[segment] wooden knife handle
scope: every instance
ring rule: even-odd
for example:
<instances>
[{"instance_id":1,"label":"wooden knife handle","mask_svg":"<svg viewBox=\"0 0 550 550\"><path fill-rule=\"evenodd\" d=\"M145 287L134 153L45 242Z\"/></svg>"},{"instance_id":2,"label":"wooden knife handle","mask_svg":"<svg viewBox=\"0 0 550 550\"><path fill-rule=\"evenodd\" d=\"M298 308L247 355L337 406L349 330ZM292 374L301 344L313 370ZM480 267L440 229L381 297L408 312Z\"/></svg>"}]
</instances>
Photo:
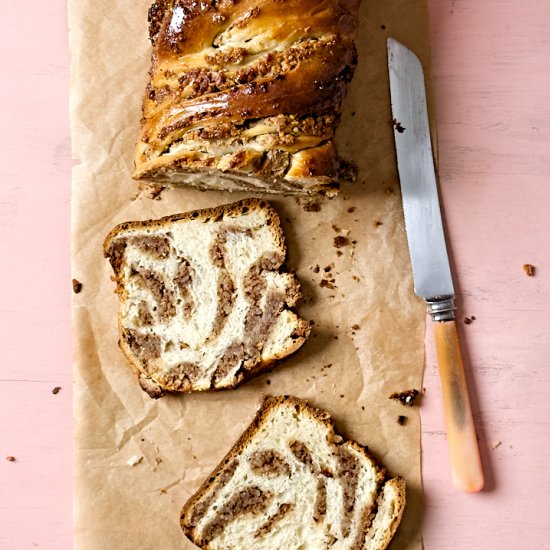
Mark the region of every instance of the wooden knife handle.
<instances>
[{"instance_id":1,"label":"wooden knife handle","mask_svg":"<svg viewBox=\"0 0 550 550\"><path fill-rule=\"evenodd\" d=\"M468 393L456 324L454 320L433 322L436 351L439 367L446 427L451 464L453 482L456 488L462 491L470 493L481 491L484 484L484 479Z\"/></svg>"}]
</instances>

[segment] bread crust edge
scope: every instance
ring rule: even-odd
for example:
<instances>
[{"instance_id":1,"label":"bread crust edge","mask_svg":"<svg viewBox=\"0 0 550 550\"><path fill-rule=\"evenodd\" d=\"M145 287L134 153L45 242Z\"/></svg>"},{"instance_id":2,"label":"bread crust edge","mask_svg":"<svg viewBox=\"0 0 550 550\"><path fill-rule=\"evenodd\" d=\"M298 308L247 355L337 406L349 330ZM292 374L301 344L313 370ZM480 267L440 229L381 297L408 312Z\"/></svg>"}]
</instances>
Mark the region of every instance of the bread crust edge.
<instances>
[{"instance_id":1,"label":"bread crust edge","mask_svg":"<svg viewBox=\"0 0 550 550\"><path fill-rule=\"evenodd\" d=\"M226 215L237 217L246 213L250 210L265 211L267 220L271 221L270 229L274 232L284 264L287 252L285 238L278 213L268 201L256 198L247 198L236 202L228 203L214 207L195 210L183 213L173 214L157 219L124 222L117 225L110 231L103 243L103 253L105 258L109 259L114 272L117 293L122 302L125 291L120 271L121 265L110 253L110 247L112 243L122 232L127 231L147 229L157 230L169 224L176 222L199 221ZM250 370L246 371L241 378L223 387L200 390L194 389L186 391L174 390L162 386L153 378L146 376L139 366L132 352L121 336L123 327L121 309L119 304L118 313L118 329L119 337L118 344L126 359L137 376L141 389L154 399L162 397L168 392L180 394L202 391L218 391L235 389L252 378L269 371L276 367L280 362L297 352L307 340L311 330L309 322L297 316L297 323L293 345L281 350L274 356L261 361ZM290 311L294 308L288 307Z\"/></svg>"},{"instance_id":2,"label":"bread crust edge","mask_svg":"<svg viewBox=\"0 0 550 550\"><path fill-rule=\"evenodd\" d=\"M335 436L338 436L331 416L328 412L311 405L307 401L291 395L266 396L250 424L229 451L195 492L184 505L180 514L180 525L184 534L190 541L199 546L202 541L194 534L194 528L186 523L194 507L206 494L210 486L215 484L227 465L237 458L244 449L251 441L271 412L281 405L290 404L298 408L297 412L306 414L322 424L327 428L329 441L333 442ZM387 471L370 452L367 447L353 440L343 440L341 444L346 443L362 454L375 465L378 471L378 486L384 487L389 483L396 486L398 494L397 502L398 508L397 513L393 516L391 525L381 546L378 550L384 550L390 543L400 523L406 502L406 482L401 476L387 478ZM210 544L200 547L206 550L211 550Z\"/></svg>"}]
</instances>

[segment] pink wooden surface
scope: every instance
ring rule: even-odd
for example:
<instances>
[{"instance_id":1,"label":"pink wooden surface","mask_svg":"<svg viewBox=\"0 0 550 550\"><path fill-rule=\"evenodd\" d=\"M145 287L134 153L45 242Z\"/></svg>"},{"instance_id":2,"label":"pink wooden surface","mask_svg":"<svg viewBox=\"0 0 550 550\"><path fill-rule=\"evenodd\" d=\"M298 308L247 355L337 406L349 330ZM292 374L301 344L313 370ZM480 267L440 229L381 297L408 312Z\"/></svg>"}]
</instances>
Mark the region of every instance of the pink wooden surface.
<instances>
[{"instance_id":1,"label":"pink wooden surface","mask_svg":"<svg viewBox=\"0 0 550 550\"><path fill-rule=\"evenodd\" d=\"M426 509L423 529L426 549L550 549L550 528L546 510L550 502L550 422L547 403L550 398L550 214L550 3L546 0L477 0L430 0L432 44L440 149L441 187L459 291L460 317L475 315L474 323L461 326L487 480L487 490L477 495L461 495L453 489L450 478L436 368L431 353L428 357L422 411ZM68 57L65 1L16 3L0 0L1 134L0 256L2 263L0 310L2 353L0 380L0 549L13 550L33 548L60 550L71 548L71 484L72 456L69 239L70 143L68 120ZM524 262L536 265L536 276L529 279L521 269ZM56 385L63 388L56 396L51 391ZM15 463L4 460L7 455L16 456Z\"/></svg>"}]
</instances>

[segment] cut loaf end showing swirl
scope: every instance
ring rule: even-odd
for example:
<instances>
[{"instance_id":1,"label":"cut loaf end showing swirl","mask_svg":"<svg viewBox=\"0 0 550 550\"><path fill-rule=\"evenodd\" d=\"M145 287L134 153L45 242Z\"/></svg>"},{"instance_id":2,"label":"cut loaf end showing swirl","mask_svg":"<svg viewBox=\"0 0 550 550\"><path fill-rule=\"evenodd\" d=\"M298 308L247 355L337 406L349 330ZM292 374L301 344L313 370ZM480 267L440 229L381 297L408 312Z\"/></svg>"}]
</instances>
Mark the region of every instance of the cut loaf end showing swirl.
<instances>
[{"instance_id":1,"label":"cut loaf end showing swirl","mask_svg":"<svg viewBox=\"0 0 550 550\"><path fill-rule=\"evenodd\" d=\"M183 507L180 524L187 537L201 548L212 550L227 550L233 548L246 548L250 550L295 549L383 550L388 546L400 522L405 504L405 482L401 477L388 478L384 469L377 465L365 448L353 441L345 441L335 433L329 415L294 397L283 396L266 399L252 423L225 458L198 491Z\"/></svg>"},{"instance_id":2,"label":"cut loaf end showing swirl","mask_svg":"<svg viewBox=\"0 0 550 550\"><path fill-rule=\"evenodd\" d=\"M359 0L227 0L196 2L184 0L156 0L149 12L149 30L153 49L149 83L144 97L140 137L136 148L134 178L166 185L187 185L201 188L287 194L337 194L340 179L350 179L351 171L339 158L334 139L343 100L357 64L355 44Z\"/></svg>"},{"instance_id":3,"label":"cut loaf end showing swirl","mask_svg":"<svg viewBox=\"0 0 550 550\"><path fill-rule=\"evenodd\" d=\"M105 240L104 251L114 270L119 298L119 346L138 375L141 388L155 399L167 392L185 392L233 388L249 378L266 370L301 347L309 334L309 324L291 309L300 298L299 283L295 276L282 270L286 252L283 233L277 214L267 202L252 199L214 208L179 214L157 220L123 223L114 228Z\"/></svg>"}]
</instances>

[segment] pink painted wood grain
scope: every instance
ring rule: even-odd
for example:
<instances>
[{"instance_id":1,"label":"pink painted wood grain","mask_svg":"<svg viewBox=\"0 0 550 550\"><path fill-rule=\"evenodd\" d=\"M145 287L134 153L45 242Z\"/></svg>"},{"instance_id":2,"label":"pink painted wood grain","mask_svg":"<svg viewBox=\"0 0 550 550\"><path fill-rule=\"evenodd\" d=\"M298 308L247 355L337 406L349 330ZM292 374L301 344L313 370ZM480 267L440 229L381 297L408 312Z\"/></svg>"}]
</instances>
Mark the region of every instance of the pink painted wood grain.
<instances>
[{"instance_id":1,"label":"pink painted wood grain","mask_svg":"<svg viewBox=\"0 0 550 550\"><path fill-rule=\"evenodd\" d=\"M550 502L550 423L548 405L550 398L550 220L550 3L546 0L515 1L509 0L430 0L435 101L438 115L441 190L459 292L460 317L475 315L475 322L461 327L477 425L487 476L487 490L475 496L455 492L450 478L437 375L433 354L428 355L422 411L426 510L423 531L428 550L550 549L550 529L546 511ZM2 354L0 373L0 550L35 548L62 550L71 548L72 440L71 395L69 228L70 171L71 164L68 116L68 57L65 1L12 3L0 0L1 140L0 251L1 264L0 319ZM529 279L521 269L524 262L536 265L536 276ZM56 396L50 392L55 385L63 388ZM8 455L16 456L16 463L3 460Z\"/></svg>"}]
</instances>

